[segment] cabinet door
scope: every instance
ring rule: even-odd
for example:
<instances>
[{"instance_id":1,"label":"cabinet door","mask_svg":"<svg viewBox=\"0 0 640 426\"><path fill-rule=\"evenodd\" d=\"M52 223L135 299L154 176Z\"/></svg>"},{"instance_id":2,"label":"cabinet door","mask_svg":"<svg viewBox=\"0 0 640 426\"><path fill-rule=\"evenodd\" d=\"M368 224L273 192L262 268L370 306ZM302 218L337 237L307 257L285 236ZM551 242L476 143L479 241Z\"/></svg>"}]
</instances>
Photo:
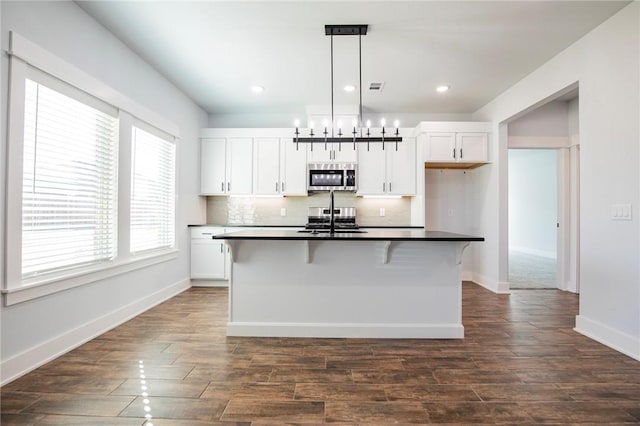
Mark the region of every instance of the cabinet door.
<instances>
[{"instance_id":1,"label":"cabinet door","mask_svg":"<svg viewBox=\"0 0 640 426\"><path fill-rule=\"evenodd\" d=\"M382 150L381 143L371 143L369 151L367 151L367 147L365 143L360 143L358 147L360 160L358 164L357 173L357 195L384 195L388 189L386 181L386 174L385 170L386 166L386 151Z\"/></svg>"},{"instance_id":2,"label":"cabinet door","mask_svg":"<svg viewBox=\"0 0 640 426\"><path fill-rule=\"evenodd\" d=\"M457 158L457 153L455 153L456 145L456 134L452 132L450 133L428 133L427 136L424 158L425 162L434 161L436 162L441 161L455 161Z\"/></svg>"},{"instance_id":3,"label":"cabinet door","mask_svg":"<svg viewBox=\"0 0 640 426\"><path fill-rule=\"evenodd\" d=\"M346 142L339 145L340 144L335 143L333 147L334 149L333 161L347 163L357 163L358 158L358 154L357 143L356 145L356 149L353 148L353 142Z\"/></svg>"},{"instance_id":4,"label":"cabinet door","mask_svg":"<svg viewBox=\"0 0 640 426\"><path fill-rule=\"evenodd\" d=\"M202 239L191 239L191 279L225 279L225 264L226 266L225 253L226 249L222 240Z\"/></svg>"},{"instance_id":5,"label":"cabinet door","mask_svg":"<svg viewBox=\"0 0 640 426\"><path fill-rule=\"evenodd\" d=\"M313 163L328 162L332 161L332 144L327 144L327 148L325 151L325 144L320 142L319 143L307 144L303 144L307 146L307 160L309 163Z\"/></svg>"},{"instance_id":6,"label":"cabinet door","mask_svg":"<svg viewBox=\"0 0 640 426\"><path fill-rule=\"evenodd\" d=\"M201 167L200 171L201 177L201 186L200 193L210 195L218 195L226 193L226 150L225 145L227 141L223 138L216 138L212 139L201 139Z\"/></svg>"},{"instance_id":7,"label":"cabinet door","mask_svg":"<svg viewBox=\"0 0 640 426\"><path fill-rule=\"evenodd\" d=\"M465 162L484 162L488 161L487 148L487 143L488 141L486 133L456 133L456 140L458 151L458 161Z\"/></svg>"},{"instance_id":8,"label":"cabinet door","mask_svg":"<svg viewBox=\"0 0 640 426\"><path fill-rule=\"evenodd\" d=\"M395 195L415 195L416 191L416 168L417 164L416 155L416 142L415 138L408 138L404 137L402 142L398 143L398 151L395 150L395 143L391 143L385 148L389 150L387 153L387 193Z\"/></svg>"},{"instance_id":9,"label":"cabinet door","mask_svg":"<svg viewBox=\"0 0 640 426\"><path fill-rule=\"evenodd\" d=\"M289 137L281 139L280 151L281 155L280 166L280 190L283 195L307 195L307 152L304 146L299 145L297 150L295 145Z\"/></svg>"},{"instance_id":10,"label":"cabinet door","mask_svg":"<svg viewBox=\"0 0 640 426\"><path fill-rule=\"evenodd\" d=\"M280 193L280 142L278 138L258 138L254 140L255 161L254 168L254 193L260 195L271 195Z\"/></svg>"},{"instance_id":11,"label":"cabinet door","mask_svg":"<svg viewBox=\"0 0 640 426\"><path fill-rule=\"evenodd\" d=\"M252 138L229 138L227 141L227 193L237 195L250 195L252 191L253 142Z\"/></svg>"}]
</instances>

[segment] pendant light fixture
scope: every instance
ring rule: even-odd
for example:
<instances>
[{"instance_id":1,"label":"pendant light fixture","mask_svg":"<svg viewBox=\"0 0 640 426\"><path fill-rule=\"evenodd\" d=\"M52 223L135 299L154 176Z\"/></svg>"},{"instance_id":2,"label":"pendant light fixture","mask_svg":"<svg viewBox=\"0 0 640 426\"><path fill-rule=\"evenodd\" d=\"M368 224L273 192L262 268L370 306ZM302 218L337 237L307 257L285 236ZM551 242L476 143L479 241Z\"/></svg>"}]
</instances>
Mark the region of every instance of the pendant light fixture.
<instances>
[{"instance_id":1,"label":"pendant light fixture","mask_svg":"<svg viewBox=\"0 0 640 426\"><path fill-rule=\"evenodd\" d=\"M381 128L380 136L371 136L371 123L368 119L365 129L362 120L362 63L361 44L362 36L367 35L368 25L364 24L357 24L353 25L325 25L325 35L330 36L331 42L331 122L323 121L323 129L319 135L314 134L314 123L309 121L309 137L301 137L299 130L300 123L296 119L295 126L295 136L293 140L298 150L298 143L310 143L313 151L313 144L323 143L327 150L327 143L338 143L340 148L342 143L353 143L353 148L356 149L356 143L367 143L367 150L370 143L382 143L382 149L385 150L385 142L395 142L395 148L398 149L398 142L402 142L402 138L399 134L399 120L394 121L395 132L387 138L384 118L380 121ZM342 132L342 122L334 123L334 80L333 57L333 36L354 36L358 35L359 75L359 112L358 119L353 120L350 135ZM335 124L337 124L337 137L335 131Z\"/></svg>"}]
</instances>

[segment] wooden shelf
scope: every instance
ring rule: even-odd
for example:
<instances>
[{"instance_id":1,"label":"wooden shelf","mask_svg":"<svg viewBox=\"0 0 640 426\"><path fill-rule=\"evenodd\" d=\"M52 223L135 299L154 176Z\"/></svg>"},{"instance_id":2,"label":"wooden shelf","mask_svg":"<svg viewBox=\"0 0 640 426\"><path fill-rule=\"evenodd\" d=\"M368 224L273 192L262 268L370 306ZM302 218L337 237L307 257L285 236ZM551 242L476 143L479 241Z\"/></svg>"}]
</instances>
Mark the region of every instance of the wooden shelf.
<instances>
[{"instance_id":1,"label":"wooden shelf","mask_svg":"<svg viewBox=\"0 0 640 426\"><path fill-rule=\"evenodd\" d=\"M473 169L490 163L484 162L471 163L455 162L424 162L425 169Z\"/></svg>"}]
</instances>

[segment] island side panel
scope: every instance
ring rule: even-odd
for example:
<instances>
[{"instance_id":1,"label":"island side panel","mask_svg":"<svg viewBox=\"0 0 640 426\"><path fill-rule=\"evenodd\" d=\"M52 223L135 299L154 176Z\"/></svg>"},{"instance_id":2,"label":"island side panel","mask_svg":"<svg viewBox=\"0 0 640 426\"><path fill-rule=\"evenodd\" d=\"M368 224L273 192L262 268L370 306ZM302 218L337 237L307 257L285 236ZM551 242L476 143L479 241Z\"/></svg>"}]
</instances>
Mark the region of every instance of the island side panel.
<instances>
[{"instance_id":1,"label":"island side panel","mask_svg":"<svg viewBox=\"0 0 640 426\"><path fill-rule=\"evenodd\" d=\"M388 248L387 263L383 263L388 244L384 241L334 241L234 240L229 242L232 248L233 257L230 287L230 316L226 334L248 336L426 338L463 338L464 331L461 321L461 279L460 266L457 262L458 252L465 242L394 241ZM305 256L308 247L308 264Z\"/></svg>"}]
</instances>

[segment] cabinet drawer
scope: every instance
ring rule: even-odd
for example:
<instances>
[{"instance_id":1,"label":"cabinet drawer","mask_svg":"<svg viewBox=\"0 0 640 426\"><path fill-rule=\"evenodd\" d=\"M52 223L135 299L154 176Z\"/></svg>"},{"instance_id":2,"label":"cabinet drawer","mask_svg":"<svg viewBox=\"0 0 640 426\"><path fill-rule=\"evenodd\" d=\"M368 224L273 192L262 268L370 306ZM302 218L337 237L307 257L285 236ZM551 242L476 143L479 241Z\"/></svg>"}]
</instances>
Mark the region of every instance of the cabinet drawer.
<instances>
[{"instance_id":1,"label":"cabinet drawer","mask_svg":"<svg viewBox=\"0 0 640 426\"><path fill-rule=\"evenodd\" d=\"M197 226L199 227L191 227L191 239L211 239L212 235L217 235L225 233L224 227L221 227Z\"/></svg>"}]
</instances>

